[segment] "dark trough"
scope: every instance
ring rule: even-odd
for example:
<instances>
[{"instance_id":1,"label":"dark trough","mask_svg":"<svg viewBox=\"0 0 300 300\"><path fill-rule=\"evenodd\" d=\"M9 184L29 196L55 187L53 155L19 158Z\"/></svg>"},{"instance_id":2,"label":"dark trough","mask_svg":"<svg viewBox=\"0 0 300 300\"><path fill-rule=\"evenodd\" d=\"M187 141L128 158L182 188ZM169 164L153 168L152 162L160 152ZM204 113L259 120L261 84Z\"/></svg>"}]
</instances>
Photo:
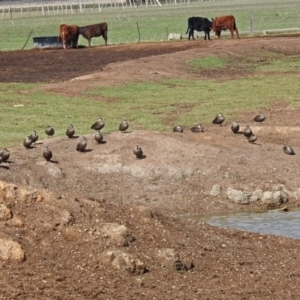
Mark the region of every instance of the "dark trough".
<instances>
[{"instance_id":1,"label":"dark trough","mask_svg":"<svg viewBox=\"0 0 300 300\"><path fill-rule=\"evenodd\" d=\"M63 47L62 43L57 41L58 37L59 36L45 36L43 37L33 37L34 48L44 49L45 48L61 48Z\"/></svg>"}]
</instances>

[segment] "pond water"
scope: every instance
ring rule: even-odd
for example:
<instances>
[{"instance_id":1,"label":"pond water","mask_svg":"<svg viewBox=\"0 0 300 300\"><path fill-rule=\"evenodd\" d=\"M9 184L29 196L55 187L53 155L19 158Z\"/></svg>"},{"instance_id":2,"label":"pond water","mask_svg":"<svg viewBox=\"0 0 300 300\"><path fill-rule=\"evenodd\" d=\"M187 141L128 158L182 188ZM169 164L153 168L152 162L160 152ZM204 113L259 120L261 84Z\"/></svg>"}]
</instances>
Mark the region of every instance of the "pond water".
<instances>
[{"instance_id":1,"label":"pond water","mask_svg":"<svg viewBox=\"0 0 300 300\"><path fill-rule=\"evenodd\" d=\"M213 215L197 216L191 218L199 221L205 222L211 225L226 228L232 228L241 230L261 233L272 234L299 239L300 239L300 210L299 208L290 210L288 212L278 211L273 210L266 212L242 212L233 214L221 215Z\"/></svg>"}]
</instances>

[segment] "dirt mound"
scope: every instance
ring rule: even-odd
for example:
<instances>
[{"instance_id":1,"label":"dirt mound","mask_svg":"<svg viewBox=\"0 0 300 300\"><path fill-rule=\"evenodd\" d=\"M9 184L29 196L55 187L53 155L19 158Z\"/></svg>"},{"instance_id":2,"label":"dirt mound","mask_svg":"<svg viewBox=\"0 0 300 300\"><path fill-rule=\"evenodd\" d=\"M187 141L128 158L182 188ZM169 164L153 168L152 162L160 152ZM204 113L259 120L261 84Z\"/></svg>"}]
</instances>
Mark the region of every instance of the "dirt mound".
<instances>
[{"instance_id":1,"label":"dirt mound","mask_svg":"<svg viewBox=\"0 0 300 300\"><path fill-rule=\"evenodd\" d=\"M94 132L86 135L88 142L86 152L75 151L81 137L70 139L66 137L39 140L35 148L27 150L23 147L12 148L9 161L0 165L0 233L1 299L217 299L297 299L300 293L298 267L300 262L298 252L299 242L292 239L211 227L207 224L186 220L183 216L196 214L244 210L299 205L299 166L298 109L291 109L283 103L276 103L264 112L268 118L262 125L254 124L252 114L244 112L240 131L249 124L258 137L255 144L250 144L242 134L233 134L227 121L221 126L206 123L203 133L193 133L185 126L183 133L168 132L164 133L135 130L132 125L127 133L105 133L101 144L94 143ZM56 83L45 85L45 89L70 95L95 84L116 85L129 79L158 80L176 75L183 78L199 78L199 74L183 67L183 61L191 59L198 53L206 54L233 51L244 59L246 54L262 48L288 55L299 53L298 41L295 37L277 38L186 42L127 45L65 51L32 51L0 53L1 61L5 67L0 80L29 82L54 80ZM213 76L223 80L245 75L233 71L226 74L207 73L200 76ZM281 146L291 142L296 152L295 156L285 155ZM143 149L144 159L137 159L132 151L137 143ZM41 154L47 145L54 154L48 163ZM78 58L75 67L66 59L71 53ZM42 71L36 76L36 66L29 58L39 62ZM85 63L88 56L100 60L91 65ZM17 74L17 57L25 70ZM62 60L68 63L60 68L55 63L62 65Z\"/></svg>"}]
</instances>

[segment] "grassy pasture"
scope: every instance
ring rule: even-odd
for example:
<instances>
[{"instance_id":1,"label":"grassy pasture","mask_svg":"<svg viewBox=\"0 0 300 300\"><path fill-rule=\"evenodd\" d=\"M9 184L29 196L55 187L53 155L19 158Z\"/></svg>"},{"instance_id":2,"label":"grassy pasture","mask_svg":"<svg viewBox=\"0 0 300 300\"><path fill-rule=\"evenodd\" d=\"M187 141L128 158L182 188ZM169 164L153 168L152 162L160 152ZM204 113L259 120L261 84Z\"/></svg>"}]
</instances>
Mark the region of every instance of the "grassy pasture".
<instances>
[{"instance_id":1,"label":"grassy pasture","mask_svg":"<svg viewBox=\"0 0 300 300\"><path fill-rule=\"evenodd\" d=\"M233 14L236 18L237 23L240 31L249 31L252 27L256 31L268 29L275 29L300 27L300 1L280 1L278 0L259 2L255 0L251 1L219 1L213 2L207 1L165 5L161 7L155 6L146 8L144 5L134 9L122 9L122 6L115 9L109 8L103 8L100 13L97 8L91 10L87 10L83 13L76 13L73 9L73 15L69 10L69 14L55 14L55 10L44 16L32 12L30 16L26 16L21 17L20 13L14 12L11 17L6 13L0 21L0 51L13 50L18 50L23 47L31 30L34 30L25 49L33 48L32 36L54 36L58 34L59 23L76 24L80 26L106 21L109 25L109 44L133 43L138 41L138 37L137 22L139 26L141 41L156 41L167 40L168 33L185 33L187 26L187 18L194 15L203 16L210 18L226 14ZM93 45L103 45L103 38L93 38ZM87 45L87 41L80 37L79 43L83 45ZM253 15L253 26L251 27L250 23L251 15Z\"/></svg>"},{"instance_id":2,"label":"grassy pasture","mask_svg":"<svg viewBox=\"0 0 300 300\"><path fill-rule=\"evenodd\" d=\"M276 101L285 101L293 106L299 106L299 96L300 92L298 66L299 56L287 57L270 53L268 63L260 66L256 62L256 54L252 53L252 62L247 62L244 67L252 70L251 75L222 83L211 80L191 81L174 79L161 82L140 82L112 88L96 88L74 97L60 96L45 92L40 84L0 84L0 122L2 129L0 147L16 145L20 145L24 138L34 129L44 138L44 129L48 124L54 126L56 131L55 136L64 136L67 125L72 123L79 135L90 133L90 125L100 115L95 115L95 98L97 102L97 110L106 121L105 132L116 131L119 123L123 117L127 118L135 129L162 130L171 130L172 122L188 126L199 122L210 123L212 117L221 111L226 115L226 121L233 120L246 107L250 110L257 111ZM300 27L295 21L300 15L300 2L267 1L262 3L253 0L250 5L248 1L231 1L203 2L134 9L117 10L105 9L100 13L93 12L78 14L39 16L0 20L0 50L13 50L22 48L30 31L34 30L32 36L57 35L58 25L64 23L83 25L104 21L109 22L109 43L113 44L137 42L137 26L138 21L142 41L153 41L166 40L167 32L186 33L187 18L193 15L212 17L224 14L234 14L240 31L249 30L250 14L255 14L255 30L278 28ZM194 70L213 70L225 68L231 63L229 57L204 57L187 62L187 66ZM103 45L103 38L93 38L93 45ZM86 45L87 41L81 38L79 42ZM32 38L26 48L32 48Z\"/></svg>"},{"instance_id":3,"label":"grassy pasture","mask_svg":"<svg viewBox=\"0 0 300 300\"><path fill-rule=\"evenodd\" d=\"M67 125L73 123L77 134L81 135L91 133L90 126L99 117L98 112L107 121L103 133L117 131L121 118L125 118L131 123L131 129L143 129L165 131L170 131L174 124L189 126L199 123L210 124L213 116L221 111L226 117L226 122L232 121L246 108L256 113L260 110L277 101L284 101L292 106L299 106L299 99L300 89L299 85L300 75L297 71L299 56L286 57L278 54L270 53L267 64L262 65L255 62L258 57L254 54L252 60L245 62L244 68L250 69L252 74L222 83L214 79L184 80L175 78L159 82L132 82L123 86L111 87L99 87L91 89L75 97L67 97L45 92L42 85L36 84L0 84L0 122L2 130L0 147L16 145L20 145L25 137L35 128L42 138L46 137L44 130L47 125L53 126L56 132L55 136L64 136ZM228 57L202 57L187 62L187 66L195 70L217 70L228 67L232 62ZM264 57L268 57L268 53L264 53ZM25 106L14 106L20 104Z\"/></svg>"}]
</instances>

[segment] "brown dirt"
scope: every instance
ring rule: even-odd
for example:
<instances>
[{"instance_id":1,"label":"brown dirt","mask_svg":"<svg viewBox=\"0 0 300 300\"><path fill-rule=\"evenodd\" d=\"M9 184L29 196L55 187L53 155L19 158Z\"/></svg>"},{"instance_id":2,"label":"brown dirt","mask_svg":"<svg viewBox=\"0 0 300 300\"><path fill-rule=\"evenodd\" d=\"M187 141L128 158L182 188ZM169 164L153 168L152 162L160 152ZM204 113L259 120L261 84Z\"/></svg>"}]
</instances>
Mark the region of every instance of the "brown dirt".
<instances>
[{"instance_id":1,"label":"brown dirt","mask_svg":"<svg viewBox=\"0 0 300 300\"><path fill-rule=\"evenodd\" d=\"M0 179L17 186L13 189L0 187L3 203L12 211L13 219L0 222L0 239L17 241L25 252L26 259L22 262L0 261L0 299L300 299L300 274L299 241L286 238L212 227L206 224L183 219L178 216L267 208L260 200L244 206L232 202L225 196L228 188L250 191L258 190L267 191L282 183L288 191L289 206L296 206L300 203L293 193L299 188L300 164L298 157L285 155L282 150L283 144L292 144L296 154L300 153L299 124L299 109L289 107L283 100L263 111L268 119L261 125L254 124L252 113L246 112L240 115L241 125L249 124L258 136L257 144L249 144L241 134L233 135L228 121L222 127L206 124L204 134L194 134L184 127L184 133L140 131L130 127L129 133L115 132L104 136L104 144L94 144L92 134L87 134L89 151L81 154L75 150L78 139L56 138L40 140L35 149L26 150L21 147L12 148L10 163L0 165ZM191 78L212 77L223 81L244 76L252 71L242 67L245 62L252 59L251 53L260 58L258 63L266 63L271 52L285 55L299 55L299 37L254 38L230 40L136 44L71 50L38 50L0 53L1 68L0 82L45 82L44 89L71 95L95 85L115 86L130 80L159 80L172 77ZM234 58L236 65L224 72L195 72L185 66L184 62L197 56L225 54ZM132 153L135 144L141 145L146 157L138 161ZM53 162L47 162L41 157L46 144L53 151ZM224 188L219 196L211 197L210 192L215 183ZM23 188L28 191L17 197L14 192ZM126 226L125 234L121 229L120 225Z\"/></svg>"}]
</instances>

